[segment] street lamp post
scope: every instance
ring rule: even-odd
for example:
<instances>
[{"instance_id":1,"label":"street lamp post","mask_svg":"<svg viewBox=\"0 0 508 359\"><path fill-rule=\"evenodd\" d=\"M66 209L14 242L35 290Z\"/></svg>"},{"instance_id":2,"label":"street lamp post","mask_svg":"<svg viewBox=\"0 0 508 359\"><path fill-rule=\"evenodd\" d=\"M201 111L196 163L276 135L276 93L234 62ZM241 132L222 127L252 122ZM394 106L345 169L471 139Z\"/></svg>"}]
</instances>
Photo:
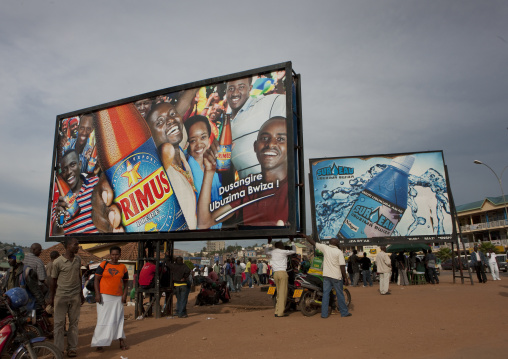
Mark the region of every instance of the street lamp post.
<instances>
[{"instance_id":1,"label":"street lamp post","mask_svg":"<svg viewBox=\"0 0 508 359\"><path fill-rule=\"evenodd\" d=\"M508 166L505 166L501 172L501 174L499 177L496 173L489 165L478 160L474 160L474 163L477 164L483 165L490 169L495 176L500 186L503 200L503 203L505 211L505 219L504 223L506 227L506 222L508 219L508 213L504 192L502 185L502 177L504 172L508 167ZM507 230L507 236L508 234L508 228Z\"/></svg>"}]
</instances>

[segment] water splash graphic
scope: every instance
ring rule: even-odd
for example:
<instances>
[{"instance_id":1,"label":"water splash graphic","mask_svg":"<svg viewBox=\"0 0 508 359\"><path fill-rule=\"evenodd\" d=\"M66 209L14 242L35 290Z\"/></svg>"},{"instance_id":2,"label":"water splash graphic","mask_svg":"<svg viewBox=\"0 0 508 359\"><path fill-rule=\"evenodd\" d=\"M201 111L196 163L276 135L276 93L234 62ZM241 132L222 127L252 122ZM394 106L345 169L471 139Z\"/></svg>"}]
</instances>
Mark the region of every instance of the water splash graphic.
<instances>
[{"instance_id":1,"label":"water splash graphic","mask_svg":"<svg viewBox=\"0 0 508 359\"><path fill-rule=\"evenodd\" d=\"M391 236L408 236L414 233L420 226L431 227L434 234L445 234L444 223L444 212L450 215L450 207L447 195L447 186L444 176L433 168L429 168L421 176L409 175L408 200L408 208L404 216L413 216L410 225L405 228L399 225L393 232ZM339 186L333 189L327 189L324 184L320 199L316 204L316 224L320 239L335 237L342 225L345 218L354 204L367 183L375 176L386 168L386 164L378 164L373 166L363 174L346 182L341 181ZM427 188L432 191L437 201L436 208L418 208L417 200L419 188ZM426 219L421 214L430 212L430 225ZM372 213L373 217L377 212Z\"/></svg>"}]
</instances>

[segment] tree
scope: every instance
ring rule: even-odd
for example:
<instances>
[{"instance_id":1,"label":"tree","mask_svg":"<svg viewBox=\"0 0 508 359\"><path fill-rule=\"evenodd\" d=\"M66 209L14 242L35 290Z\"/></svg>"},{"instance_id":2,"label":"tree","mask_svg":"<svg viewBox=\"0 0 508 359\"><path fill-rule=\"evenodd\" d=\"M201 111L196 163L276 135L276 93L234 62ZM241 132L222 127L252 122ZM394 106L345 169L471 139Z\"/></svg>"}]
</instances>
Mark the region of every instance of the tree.
<instances>
[{"instance_id":1,"label":"tree","mask_svg":"<svg viewBox=\"0 0 508 359\"><path fill-rule=\"evenodd\" d=\"M242 248L243 247L239 246L237 244L233 246L231 245L227 246L225 250L225 253L231 253L240 251Z\"/></svg>"},{"instance_id":2,"label":"tree","mask_svg":"<svg viewBox=\"0 0 508 359\"><path fill-rule=\"evenodd\" d=\"M446 247L442 247L436 254L437 259L438 258L443 262L446 260L451 258L452 256L452 252L450 248Z\"/></svg>"},{"instance_id":3,"label":"tree","mask_svg":"<svg viewBox=\"0 0 508 359\"><path fill-rule=\"evenodd\" d=\"M194 269L194 265L190 260L186 260L185 259L184 264L188 266L190 270Z\"/></svg>"},{"instance_id":4,"label":"tree","mask_svg":"<svg viewBox=\"0 0 508 359\"><path fill-rule=\"evenodd\" d=\"M497 248L490 242L486 241L487 242L482 242L481 246L479 246L479 250L483 252L484 254L488 253L491 248L493 250L495 254L499 254L499 252Z\"/></svg>"}]
</instances>

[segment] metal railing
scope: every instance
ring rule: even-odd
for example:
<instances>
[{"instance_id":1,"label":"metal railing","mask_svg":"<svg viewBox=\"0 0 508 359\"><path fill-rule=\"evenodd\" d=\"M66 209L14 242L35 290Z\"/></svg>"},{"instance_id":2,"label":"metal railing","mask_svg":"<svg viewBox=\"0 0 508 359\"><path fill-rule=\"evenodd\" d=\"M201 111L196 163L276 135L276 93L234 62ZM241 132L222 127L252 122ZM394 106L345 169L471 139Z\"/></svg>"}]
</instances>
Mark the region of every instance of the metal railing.
<instances>
[{"instance_id":1,"label":"metal railing","mask_svg":"<svg viewBox=\"0 0 508 359\"><path fill-rule=\"evenodd\" d=\"M470 231L486 229L493 228L497 228L505 226L508 226L508 220L497 220L499 221L483 222L479 223L470 225L461 226L461 230L464 231Z\"/></svg>"}]
</instances>

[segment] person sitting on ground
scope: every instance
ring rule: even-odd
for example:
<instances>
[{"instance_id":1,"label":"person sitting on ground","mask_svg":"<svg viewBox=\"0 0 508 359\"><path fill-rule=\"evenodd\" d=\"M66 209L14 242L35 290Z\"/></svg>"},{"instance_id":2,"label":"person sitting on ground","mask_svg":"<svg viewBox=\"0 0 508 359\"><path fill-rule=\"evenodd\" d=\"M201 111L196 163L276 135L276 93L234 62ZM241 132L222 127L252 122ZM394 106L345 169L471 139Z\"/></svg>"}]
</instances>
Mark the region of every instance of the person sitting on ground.
<instances>
[{"instance_id":1,"label":"person sitting on ground","mask_svg":"<svg viewBox=\"0 0 508 359\"><path fill-rule=\"evenodd\" d=\"M215 271L210 268L209 267L208 274L208 279L215 283L218 283L219 279L218 275Z\"/></svg>"}]
</instances>

